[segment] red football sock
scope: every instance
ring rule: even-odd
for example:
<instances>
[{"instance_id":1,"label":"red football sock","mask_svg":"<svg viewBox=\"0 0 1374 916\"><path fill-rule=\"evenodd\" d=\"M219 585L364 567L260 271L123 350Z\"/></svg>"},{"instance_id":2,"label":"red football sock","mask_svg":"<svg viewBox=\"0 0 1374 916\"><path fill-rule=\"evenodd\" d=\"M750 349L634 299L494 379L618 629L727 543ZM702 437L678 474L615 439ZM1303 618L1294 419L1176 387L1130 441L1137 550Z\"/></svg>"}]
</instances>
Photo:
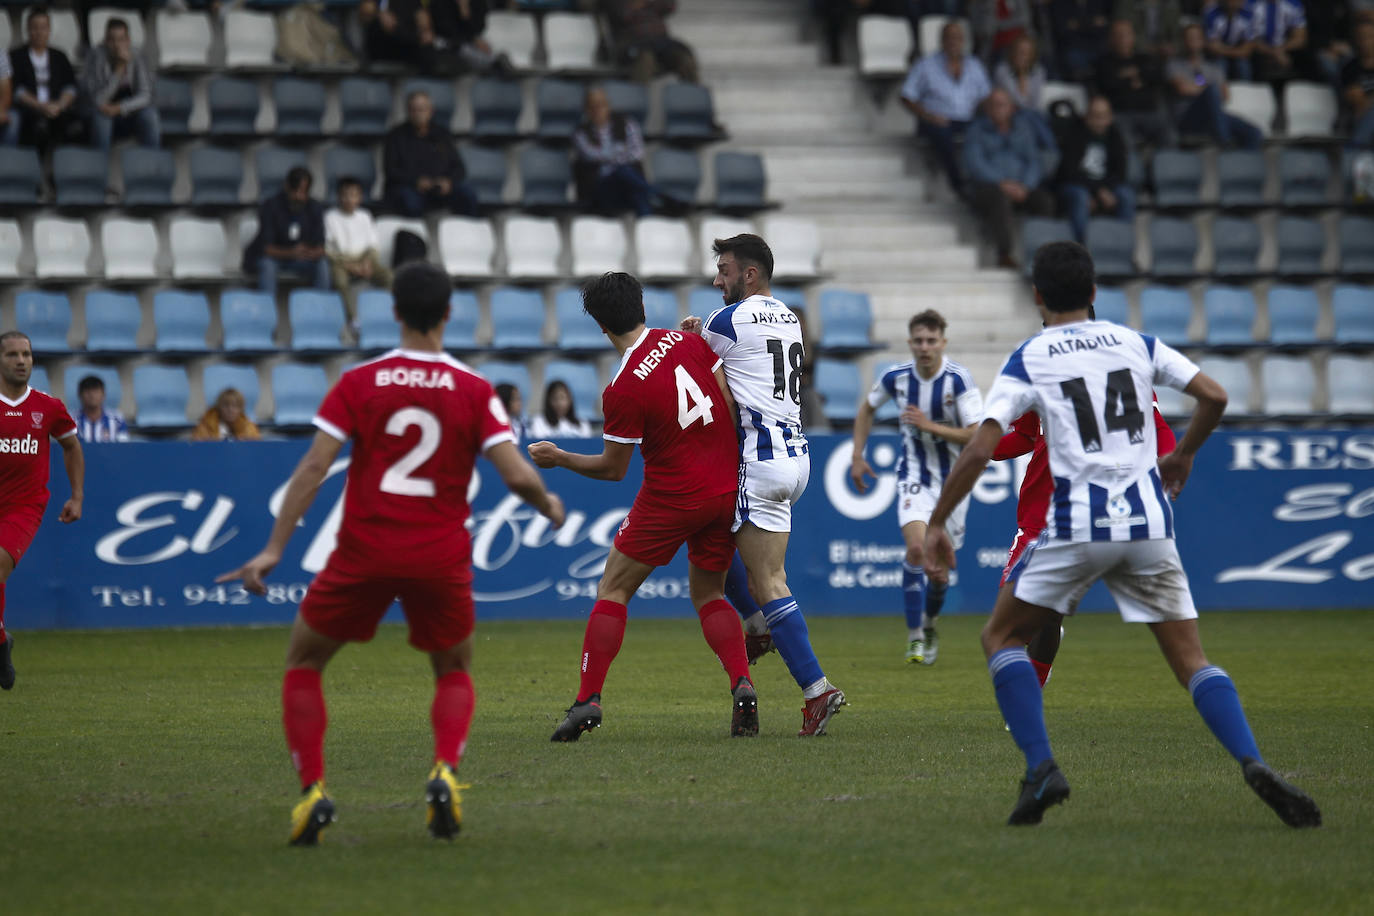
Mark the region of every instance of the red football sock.
<instances>
[{"instance_id":1,"label":"red football sock","mask_svg":"<svg viewBox=\"0 0 1374 916\"><path fill-rule=\"evenodd\" d=\"M431 709L431 719L435 740L435 762L447 762L456 771L464 749L471 724L475 705L475 694L471 677L466 671L452 671L438 679Z\"/></svg>"},{"instance_id":2,"label":"red football sock","mask_svg":"<svg viewBox=\"0 0 1374 916\"><path fill-rule=\"evenodd\" d=\"M321 682L321 672L312 669L295 668L285 671L282 692L283 720L288 748L304 789L323 778L324 767L323 748L327 717Z\"/></svg>"},{"instance_id":3,"label":"red football sock","mask_svg":"<svg viewBox=\"0 0 1374 916\"><path fill-rule=\"evenodd\" d=\"M581 682L577 702L584 702L593 695L601 692L610 666L622 646L628 614L626 605L599 599L593 608L585 631L581 667Z\"/></svg>"},{"instance_id":4,"label":"red football sock","mask_svg":"<svg viewBox=\"0 0 1374 916\"><path fill-rule=\"evenodd\" d=\"M749 668L740 620L732 605L723 599L718 599L701 606L699 613L703 634L708 644L716 654L730 679L732 689L741 677L748 679Z\"/></svg>"},{"instance_id":5,"label":"red football sock","mask_svg":"<svg viewBox=\"0 0 1374 916\"><path fill-rule=\"evenodd\" d=\"M1031 658L1031 663L1035 670L1040 687L1043 689L1050 676L1052 667L1052 663L1045 663Z\"/></svg>"}]
</instances>

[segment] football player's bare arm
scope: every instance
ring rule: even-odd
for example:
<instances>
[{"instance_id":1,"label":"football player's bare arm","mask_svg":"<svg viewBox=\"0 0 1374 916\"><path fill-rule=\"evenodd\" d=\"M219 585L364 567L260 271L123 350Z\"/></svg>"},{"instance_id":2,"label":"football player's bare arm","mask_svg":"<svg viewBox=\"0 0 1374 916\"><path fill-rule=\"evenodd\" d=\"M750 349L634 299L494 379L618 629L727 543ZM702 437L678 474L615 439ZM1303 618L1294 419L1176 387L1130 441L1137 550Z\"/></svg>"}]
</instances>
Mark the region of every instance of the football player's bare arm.
<instances>
[{"instance_id":1,"label":"football player's bare arm","mask_svg":"<svg viewBox=\"0 0 1374 916\"><path fill-rule=\"evenodd\" d=\"M62 523L69 523L80 519L84 497L84 455L78 435L70 435L58 440L63 450L63 461L71 492L70 498L63 505L59 518Z\"/></svg>"},{"instance_id":2,"label":"football player's bare arm","mask_svg":"<svg viewBox=\"0 0 1374 916\"><path fill-rule=\"evenodd\" d=\"M563 467L592 479L618 481L624 478L634 451L634 444L603 440L603 453L592 455L567 452L551 442L543 441L528 444L527 449L533 462L541 468Z\"/></svg>"},{"instance_id":3,"label":"football player's bare arm","mask_svg":"<svg viewBox=\"0 0 1374 916\"><path fill-rule=\"evenodd\" d=\"M931 420L925 412L913 405L908 405L903 411L900 418L902 422L914 426L918 429L957 445L964 446L972 439L978 428L978 423L965 427L955 427L937 423Z\"/></svg>"},{"instance_id":4,"label":"football player's bare arm","mask_svg":"<svg viewBox=\"0 0 1374 916\"><path fill-rule=\"evenodd\" d=\"M869 402L866 393L861 398L857 409L853 431L853 452L851 458L850 479L856 489L861 493L865 493L868 488L867 478L871 477L876 479L876 474L866 460L864 453L872 428L876 410Z\"/></svg>"},{"instance_id":5,"label":"football player's bare arm","mask_svg":"<svg viewBox=\"0 0 1374 916\"><path fill-rule=\"evenodd\" d=\"M727 412L727 417L734 418L739 416L737 405L730 391L727 379L722 366L719 366L713 371L719 388L723 397Z\"/></svg>"},{"instance_id":6,"label":"football player's bare arm","mask_svg":"<svg viewBox=\"0 0 1374 916\"><path fill-rule=\"evenodd\" d=\"M944 526L949 516L961 500L970 493L993 454L1003 435L1003 428L997 420L986 419L960 454L946 479L927 527L923 553L925 570L934 582L948 582L949 570L956 567L954 548Z\"/></svg>"},{"instance_id":7,"label":"football player's bare arm","mask_svg":"<svg viewBox=\"0 0 1374 916\"><path fill-rule=\"evenodd\" d=\"M547 518L557 527L563 524L565 512L561 499L546 489L539 474L519 453L517 446L512 441L502 441L486 449L485 456L496 468L506 487Z\"/></svg>"}]
</instances>

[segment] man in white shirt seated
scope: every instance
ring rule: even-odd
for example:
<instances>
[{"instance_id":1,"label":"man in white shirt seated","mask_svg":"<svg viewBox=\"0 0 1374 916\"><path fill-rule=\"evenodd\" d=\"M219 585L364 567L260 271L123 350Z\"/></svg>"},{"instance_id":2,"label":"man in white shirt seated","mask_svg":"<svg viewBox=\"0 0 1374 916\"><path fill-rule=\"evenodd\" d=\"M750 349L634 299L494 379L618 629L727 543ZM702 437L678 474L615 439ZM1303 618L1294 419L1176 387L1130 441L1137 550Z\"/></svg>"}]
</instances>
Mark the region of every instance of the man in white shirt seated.
<instances>
[{"instance_id":1,"label":"man in white shirt seated","mask_svg":"<svg viewBox=\"0 0 1374 916\"><path fill-rule=\"evenodd\" d=\"M357 331L357 294L353 286L355 282L389 290L392 280L391 270L382 264L378 254L379 244L372 213L362 208L363 190L360 180L352 177L343 177L337 183L339 205L325 213L325 248L330 266L333 287L340 292L344 302L350 327Z\"/></svg>"},{"instance_id":2,"label":"man in white shirt seated","mask_svg":"<svg viewBox=\"0 0 1374 916\"><path fill-rule=\"evenodd\" d=\"M962 196L964 183L956 150L957 144L977 112L978 106L992 89L987 73L980 61L967 53L965 28L958 19L946 23L941 33L941 51L922 58L910 70L900 93L903 105L918 119L918 135L929 142L954 191Z\"/></svg>"}]
</instances>

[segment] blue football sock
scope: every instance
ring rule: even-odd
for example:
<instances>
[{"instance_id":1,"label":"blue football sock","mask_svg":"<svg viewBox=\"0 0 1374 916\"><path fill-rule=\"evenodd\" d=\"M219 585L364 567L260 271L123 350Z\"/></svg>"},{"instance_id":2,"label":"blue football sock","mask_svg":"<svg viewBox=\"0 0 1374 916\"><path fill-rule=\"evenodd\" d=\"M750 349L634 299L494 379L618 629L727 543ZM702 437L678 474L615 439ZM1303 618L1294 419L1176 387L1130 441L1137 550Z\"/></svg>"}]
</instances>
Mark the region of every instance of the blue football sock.
<instances>
[{"instance_id":1,"label":"blue football sock","mask_svg":"<svg viewBox=\"0 0 1374 916\"><path fill-rule=\"evenodd\" d=\"M733 606L742 620L747 620L761 610L749 592L747 571L741 558L736 551L728 569L724 588L725 596Z\"/></svg>"},{"instance_id":2,"label":"blue football sock","mask_svg":"<svg viewBox=\"0 0 1374 916\"><path fill-rule=\"evenodd\" d=\"M925 626L933 626L935 619L942 609L948 589L948 583L939 583L931 581L928 585L925 602Z\"/></svg>"},{"instance_id":3,"label":"blue football sock","mask_svg":"<svg viewBox=\"0 0 1374 916\"><path fill-rule=\"evenodd\" d=\"M902 569L903 604L908 629L919 629L922 625L922 617L925 610L926 598L926 578L923 567L910 565L904 562Z\"/></svg>"},{"instance_id":4,"label":"blue football sock","mask_svg":"<svg viewBox=\"0 0 1374 916\"><path fill-rule=\"evenodd\" d=\"M804 689L824 676L809 639L809 633L805 620L792 596L787 596L765 604L762 609L769 626L775 646L798 685Z\"/></svg>"},{"instance_id":5,"label":"blue football sock","mask_svg":"<svg viewBox=\"0 0 1374 916\"><path fill-rule=\"evenodd\" d=\"M1014 740L1026 757L1028 777L1042 761L1052 758L1052 754L1043 716L1042 693L1034 669L1024 648L1008 648L993 654L988 663L999 707Z\"/></svg>"},{"instance_id":6,"label":"blue football sock","mask_svg":"<svg viewBox=\"0 0 1374 916\"><path fill-rule=\"evenodd\" d=\"M1207 666L1196 672L1189 681L1188 687L1196 707L1206 724L1226 749L1238 762L1247 757L1263 761L1246 718L1233 682L1224 670L1215 666Z\"/></svg>"}]
</instances>

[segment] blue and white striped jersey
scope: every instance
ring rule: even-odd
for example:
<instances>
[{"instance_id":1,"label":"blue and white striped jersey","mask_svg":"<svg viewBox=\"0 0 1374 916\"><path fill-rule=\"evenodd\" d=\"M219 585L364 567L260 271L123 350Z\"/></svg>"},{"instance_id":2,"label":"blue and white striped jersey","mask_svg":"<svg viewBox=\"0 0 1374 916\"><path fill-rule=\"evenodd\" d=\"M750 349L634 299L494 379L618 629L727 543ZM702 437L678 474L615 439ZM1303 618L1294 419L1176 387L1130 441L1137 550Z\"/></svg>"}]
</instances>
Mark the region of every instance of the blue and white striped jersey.
<instances>
[{"instance_id":1,"label":"blue and white striped jersey","mask_svg":"<svg viewBox=\"0 0 1374 916\"><path fill-rule=\"evenodd\" d=\"M968 368L944 358L932 379L921 379L912 360L885 370L868 395L868 403L876 409L890 397L901 411L909 405L921 409L931 421L943 425L961 428L982 423L984 402ZM902 424L903 452L897 468L899 482L911 480L937 489L941 487L961 450L960 446L906 424Z\"/></svg>"},{"instance_id":2,"label":"blue and white striped jersey","mask_svg":"<svg viewBox=\"0 0 1374 916\"><path fill-rule=\"evenodd\" d=\"M721 360L732 395L737 404L742 463L808 454L808 445L800 422L800 381L805 356L800 325L796 315L781 301L759 294L714 311L703 323L702 336Z\"/></svg>"},{"instance_id":3,"label":"blue and white striped jersey","mask_svg":"<svg viewBox=\"0 0 1374 916\"><path fill-rule=\"evenodd\" d=\"M1155 338L1107 321L1086 321L1049 327L1021 344L1009 357L990 391L985 415L1005 428L1029 409L1040 415L1054 488L1046 519L1049 538L1059 541L1115 541L1173 538L1172 510L1158 475L1156 431L1151 415L1152 389L1159 385L1182 390L1200 370L1189 359Z\"/></svg>"}]
</instances>

